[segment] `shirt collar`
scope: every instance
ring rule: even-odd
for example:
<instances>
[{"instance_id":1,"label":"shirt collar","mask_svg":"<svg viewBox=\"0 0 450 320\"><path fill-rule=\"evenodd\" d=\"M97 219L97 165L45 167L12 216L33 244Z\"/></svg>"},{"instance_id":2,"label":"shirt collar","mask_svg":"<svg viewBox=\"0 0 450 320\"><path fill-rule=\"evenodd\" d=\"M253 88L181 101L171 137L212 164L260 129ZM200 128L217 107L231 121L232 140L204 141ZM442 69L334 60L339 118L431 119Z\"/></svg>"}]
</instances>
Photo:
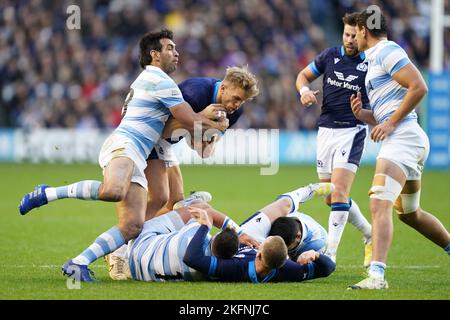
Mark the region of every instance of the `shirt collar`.
<instances>
[{"instance_id":1,"label":"shirt collar","mask_svg":"<svg viewBox=\"0 0 450 320\"><path fill-rule=\"evenodd\" d=\"M249 277L252 283L265 283L271 280L274 276L276 272L276 269L272 269L266 277L260 282L258 281L257 272L256 274L255 260L253 260L249 262L248 267L248 271Z\"/></svg>"},{"instance_id":2,"label":"shirt collar","mask_svg":"<svg viewBox=\"0 0 450 320\"><path fill-rule=\"evenodd\" d=\"M222 82L221 81L217 81L215 84L213 93L212 102L214 104L218 103L217 102L216 100L217 94L218 91Z\"/></svg>"}]
</instances>

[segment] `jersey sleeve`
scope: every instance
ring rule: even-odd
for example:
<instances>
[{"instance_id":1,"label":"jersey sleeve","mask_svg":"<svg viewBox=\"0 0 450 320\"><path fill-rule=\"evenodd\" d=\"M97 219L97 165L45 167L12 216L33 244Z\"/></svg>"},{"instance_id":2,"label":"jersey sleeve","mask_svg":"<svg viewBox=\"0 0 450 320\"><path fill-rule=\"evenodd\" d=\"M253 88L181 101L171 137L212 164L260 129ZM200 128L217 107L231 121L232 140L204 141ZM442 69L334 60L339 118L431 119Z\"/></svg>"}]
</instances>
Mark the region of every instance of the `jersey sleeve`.
<instances>
[{"instance_id":1,"label":"jersey sleeve","mask_svg":"<svg viewBox=\"0 0 450 320\"><path fill-rule=\"evenodd\" d=\"M317 260L309 263L305 265L301 265L296 262L289 260L280 268L277 274L272 281L279 282L299 282L316 278L326 277L332 273L335 269L336 265L330 258L326 256L321 254Z\"/></svg>"},{"instance_id":2,"label":"jersey sleeve","mask_svg":"<svg viewBox=\"0 0 450 320\"><path fill-rule=\"evenodd\" d=\"M325 71L328 55L331 49L327 49L323 51L314 59L314 61L308 65L313 74L317 77L323 74Z\"/></svg>"},{"instance_id":3,"label":"jersey sleeve","mask_svg":"<svg viewBox=\"0 0 450 320\"><path fill-rule=\"evenodd\" d=\"M201 225L190 242L187 248L184 256L183 261L186 265L196 270L208 275L215 270L217 262L217 258L213 256L209 256L205 255L203 248L203 244L208 233L210 229L205 225Z\"/></svg>"},{"instance_id":4,"label":"jersey sleeve","mask_svg":"<svg viewBox=\"0 0 450 320\"><path fill-rule=\"evenodd\" d=\"M185 102L182 94L179 88L176 84L172 79L165 79L159 83L156 88L155 93L155 98L167 108L170 108Z\"/></svg>"},{"instance_id":5,"label":"jersey sleeve","mask_svg":"<svg viewBox=\"0 0 450 320\"><path fill-rule=\"evenodd\" d=\"M234 258L230 259L220 259L214 256L208 256L204 254L203 245L204 241L210 229L205 225L201 225L187 247L183 261L186 265L209 276L210 278L222 281L235 282L243 280L243 270L246 270L246 264L244 260Z\"/></svg>"},{"instance_id":6,"label":"jersey sleeve","mask_svg":"<svg viewBox=\"0 0 450 320\"><path fill-rule=\"evenodd\" d=\"M404 67L411 62L406 52L399 45L395 44L390 44L392 45L388 45L381 50L377 57L378 61L382 65L385 72L392 76Z\"/></svg>"}]
</instances>

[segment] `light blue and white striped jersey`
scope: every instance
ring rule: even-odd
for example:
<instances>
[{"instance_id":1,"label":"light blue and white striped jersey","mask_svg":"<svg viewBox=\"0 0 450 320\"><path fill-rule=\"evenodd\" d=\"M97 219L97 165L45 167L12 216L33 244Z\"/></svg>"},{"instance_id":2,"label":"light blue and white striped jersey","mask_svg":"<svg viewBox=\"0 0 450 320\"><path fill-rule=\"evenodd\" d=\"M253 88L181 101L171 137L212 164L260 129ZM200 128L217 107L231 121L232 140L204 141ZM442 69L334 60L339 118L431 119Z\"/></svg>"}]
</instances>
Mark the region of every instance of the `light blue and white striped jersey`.
<instances>
[{"instance_id":1,"label":"light blue and white striped jersey","mask_svg":"<svg viewBox=\"0 0 450 320\"><path fill-rule=\"evenodd\" d=\"M146 159L153 148L154 144L158 141L166 122L170 115L169 108L181 104L184 100L180 90L172 78L159 68L154 66L147 66L132 84L130 92L125 102L126 112L124 117L115 132L125 136L132 141L141 155Z\"/></svg>"},{"instance_id":2,"label":"light blue and white striped jersey","mask_svg":"<svg viewBox=\"0 0 450 320\"><path fill-rule=\"evenodd\" d=\"M401 104L408 90L403 87L391 77L397 72L411 62L406 52L395 42L386 40L382 40L376 45L365 52L368 65L368 69L366 77L366 88L373 114L377 122L381 123L388 119L398 108ZM402 121L408 121L412 120L417 121L417 114L413 110Z\"/></svg>"},{"instance_id":3,"label":"light blue and white striped jersey","mask_svg":"<svg viewBox=\"0 0 450 320\"><path fill-rule=\"evenodd\" d=\"M296 261L299 255L305 251L314 250L318 252L323 253L325 250L327 242L327 233L325 229L316 221L311 217L303 213L297 212L290 213L287 217L292 217L298 219L302 225L303 232L301 242L297 247L293 249L288 252L289 256L292 260Z\"/></svg>"},{"instance_id":4,"label":"light blue and white striped jersey","mask_svg":"<svg viewBox=\"0 0 450 320\"><path fill-rule=\"evenodd\" d=\"M154 218L145 222L143 230L137 239L131 242L129 247L129 264L132 278L141 281L180 281L184 280L193 281L202 281L206 280L205 275L198 271L187 266L183 261L184 256L188 245L201 225L193 219L180 228L180 219L173 219L169 213L158 217ZM209 236L205 239L204 246L204 251L206 255L211 255L210 247L209 245L211 237Z\"/></svg>"}]
</instances>

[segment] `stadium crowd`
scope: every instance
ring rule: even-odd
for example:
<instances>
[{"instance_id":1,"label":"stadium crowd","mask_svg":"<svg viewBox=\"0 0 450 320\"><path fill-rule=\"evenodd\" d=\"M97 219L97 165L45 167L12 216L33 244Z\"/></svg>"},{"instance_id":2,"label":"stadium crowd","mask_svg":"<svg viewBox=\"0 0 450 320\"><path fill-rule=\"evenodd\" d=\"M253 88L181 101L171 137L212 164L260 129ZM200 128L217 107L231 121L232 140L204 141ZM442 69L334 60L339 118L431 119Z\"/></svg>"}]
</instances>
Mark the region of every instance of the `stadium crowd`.
<instances>
[{"instance_id":1,"label":"stadium crowd","mask_svg":"<svg viewBox=\"0 0 450 320\"><path fill-rule=\"evenodd\" d=\"M143 33L166 26L174 31L181 62L173 76L177 82L196 76L211 76L223 78L226 66L248 64L259 80L260 95L246 105L244 115L235 127L248 128L280 128L293 131L314 129L320 112L319 106L304 108L300 106L299 97L295 89L295 76L325 47L341 44L342 18L345 12L359 11L371 4L378 4L386 15L393 31L390 37L404 47L416 64L426 69L429 64L429 40L430 4L428 0L353 1L349 0L251 0L241 1L219 0L125 0L67 1L35 0L25 1L5 0L0 7L0 127L42 128L47 127L90 128L113 128L119 124L122 105L131 83L140 71L138 63L138 42ZM66 25L67 6L77 4L81 10L81 29L69 30ZM446 30L445 66L450 67L450 33ZM450 12L450 0L445 0L446 10Z\"/></svg>"}]
</instances>

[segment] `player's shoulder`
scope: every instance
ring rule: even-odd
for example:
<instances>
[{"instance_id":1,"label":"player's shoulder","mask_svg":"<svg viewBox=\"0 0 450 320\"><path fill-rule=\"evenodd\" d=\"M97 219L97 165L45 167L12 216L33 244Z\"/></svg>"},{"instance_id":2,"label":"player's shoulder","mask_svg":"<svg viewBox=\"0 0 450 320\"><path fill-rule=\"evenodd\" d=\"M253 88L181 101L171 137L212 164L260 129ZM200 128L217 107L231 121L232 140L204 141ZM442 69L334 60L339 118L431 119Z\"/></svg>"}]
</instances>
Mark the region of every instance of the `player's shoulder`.
<instances>
[{"instance_id":1,"label":"player's shoulder","mask_svg":"<svg viewBox=\"0 0 450 320\"><path fill-rule=\"evenodd\" d=\"M168 89L173 89L177 88L176 84L172 78L159 68L151 66L147 66L139 75L135 81L132 85L132 88L140 89L148 91L156 91Z\"/></svg>"},{"instance_id":2,"label":"player's shoulder","mask_svg":"<svg viewBox=\"0 0 450 320\"><path fill-rule=\"evenodd\" d=\"M376 54L378 58L383 59L387 57L389 55L393 53L402 54L406 54L405 50L397 43L393 41L386 41L382 43L381 42L379 50L377 50Z\"/></svg>"},{"instance_id":3,"label":"player's shoulder","mask_svg":"<svg viewBox=\"0 0 450 320\"><path fill-rule=\"evenodd\" d=\"M325 49L319 54L325 57L337 57L342 56L341 47L330 47Z\"/></svg>"}]
</instances>

